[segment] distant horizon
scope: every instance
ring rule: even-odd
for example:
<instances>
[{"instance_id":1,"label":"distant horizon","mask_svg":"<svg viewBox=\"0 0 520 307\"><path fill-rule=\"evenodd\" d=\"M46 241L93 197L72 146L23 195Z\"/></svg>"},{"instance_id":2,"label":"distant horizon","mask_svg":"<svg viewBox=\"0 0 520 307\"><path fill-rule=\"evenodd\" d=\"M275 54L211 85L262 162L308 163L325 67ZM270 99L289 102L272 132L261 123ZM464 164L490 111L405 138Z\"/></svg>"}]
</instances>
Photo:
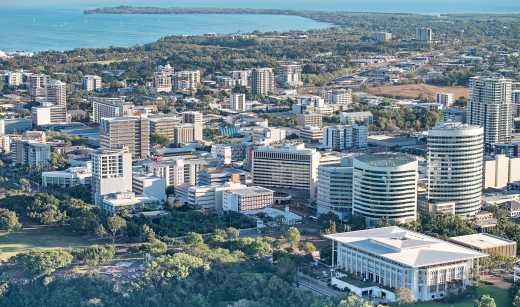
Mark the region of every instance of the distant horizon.
<instances>
[{"instance_id":1,"label":"distant horizon","mask_svg":"<svg viewBox=\"0 0 520 307\"><path fill-rule=\"evenodd\" d=\"M14 3L10 0L0 0L0 7L24 9L39 9L43 8L64 9L81 9L118 6L124 5L137 6L182 7L217 7L228 8L232 7L241 8L268 8L300 10L345 11L360 12L375 12L431 14L466 13L515 14L520 14L520 0L499 0L495 1L483 0L460 0L456 2L452 0L366 0L361 2L356 0L288 0L284 1L266 0L250 0L246 2L237 0L216 1L212 0L181 0L177 1L165 0L45 0L18 0Z\"/></svg>"}]
</instances>

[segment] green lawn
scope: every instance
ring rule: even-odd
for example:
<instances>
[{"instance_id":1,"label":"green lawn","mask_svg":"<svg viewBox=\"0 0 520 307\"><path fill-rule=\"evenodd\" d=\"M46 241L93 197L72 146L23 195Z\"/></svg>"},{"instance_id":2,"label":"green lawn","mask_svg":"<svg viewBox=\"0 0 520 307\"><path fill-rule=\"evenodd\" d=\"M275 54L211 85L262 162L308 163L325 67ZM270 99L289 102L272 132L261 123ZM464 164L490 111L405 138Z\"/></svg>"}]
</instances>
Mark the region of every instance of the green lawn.
<instances>
[{"instance_id":1,"label":"green lawn","mask_svg":"<svg viewBox=\"0 0 520 307\"><path fill-rule=\"evenodd\" d=\"M477 299L484 294L488 294L494 298L497 307L507 307L512 306L508 293L507 289L498 288L491 285L487 285L481 284L477 291L475 298L470 299L466 299L458 302L452 303L426 302L422 303L415 303L409 307L419 307L474 307L474 300Z\"/></svg>"},{"instance_id":2,"label":"green lawn","mask_svg":"<svg viewBox=\"0 0 520 307\"><path fill-rule=\"evenodd\" d=\"M26 227L22 231L8 233L0 232L0 260L5 260L18 253L34 249L72 248L77 247L85 247L96 243L96 240L83 237L71 234L62 228L42 226Z\"/></svg>"}]
</instances>

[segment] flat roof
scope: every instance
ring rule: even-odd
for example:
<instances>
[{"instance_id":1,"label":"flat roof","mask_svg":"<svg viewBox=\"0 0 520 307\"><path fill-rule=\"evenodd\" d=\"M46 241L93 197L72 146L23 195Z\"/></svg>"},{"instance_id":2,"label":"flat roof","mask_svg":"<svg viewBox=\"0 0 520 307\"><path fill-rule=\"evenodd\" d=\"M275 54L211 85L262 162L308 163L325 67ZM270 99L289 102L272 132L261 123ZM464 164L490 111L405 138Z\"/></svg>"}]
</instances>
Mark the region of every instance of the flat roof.
<instances>
[{"instance_id":1,"label":"flat roof","mask_svg":"<svg viewBox=\"0 0 520 307\"><path fill-rule=\"evenodd\" d=\"M393 153L387 152L389 153L384 153L368 154L357 156L353 159L367 164L371 166L382 167L393 167L405 165L417 161L415 157L402 153Z\"/></svg>"},{"instance_id":2,"label":"flat roof","mask_svg":"<svg viewBox=\"0 0 520 307\"><path fill-rule=\"evenodd\" d=\"M487 256L487 254L483 253L455 244L412 231L396 226L386 227L326 235L325 237L341 244L347 245L375 256L382 257L386 259L406 266L415 268L469 260Z\"/></svg>"},{"instance_id":3,"label":"flat roof","mask_svg":"<svg viewBox=\"0 0 520 307\"><path fill-rule=\"evenodd\" d=\"M505 245L516 244L516 242L503 238L489 234L485 233L480 233L476 234L473 234L455 237L451 237L450 240L456 243L474 247L478 249L484 249L496 247Z\"/></svg>"}]
</instances>

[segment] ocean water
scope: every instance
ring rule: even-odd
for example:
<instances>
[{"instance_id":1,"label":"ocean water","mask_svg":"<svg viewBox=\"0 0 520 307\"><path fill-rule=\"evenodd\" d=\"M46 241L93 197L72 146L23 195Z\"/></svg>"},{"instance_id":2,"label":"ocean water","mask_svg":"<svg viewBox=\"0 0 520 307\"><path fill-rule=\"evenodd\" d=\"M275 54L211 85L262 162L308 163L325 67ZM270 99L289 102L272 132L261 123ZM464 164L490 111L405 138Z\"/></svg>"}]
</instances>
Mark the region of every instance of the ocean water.
<instances>
[{"instance_id":1,"label":"ocean water","mask_svg":"<svg viewBox=\"0 0 520 307\"><path fill-rule=\"evenodd\" d=\"M0 0L0 50L9 51L21 50L26 51L61 50L88 47L129 46L151 42L167 35L202 34L210 32L221 33L242 33L254 31L274 31L303 30L325 28L331 25L293 16L225 15L83 15L84 9L108 6L125 5L172 6L183 7L222 7L271 8L305 10L388 12L405 12L427 14L454 13L520 13L520 0L337 0L148 0Z\"/></svg>"}]
</instances>

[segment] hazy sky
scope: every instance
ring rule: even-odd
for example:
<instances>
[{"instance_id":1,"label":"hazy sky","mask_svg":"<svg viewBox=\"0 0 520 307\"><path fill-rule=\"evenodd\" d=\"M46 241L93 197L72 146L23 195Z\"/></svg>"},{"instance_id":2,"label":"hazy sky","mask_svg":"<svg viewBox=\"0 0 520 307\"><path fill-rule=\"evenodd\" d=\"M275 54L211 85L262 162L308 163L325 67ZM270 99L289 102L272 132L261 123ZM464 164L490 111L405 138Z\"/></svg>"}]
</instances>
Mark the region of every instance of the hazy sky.
<instances>
[{"instance_id":1,"label":"hazy sky","mask_svg":"<svg viewBox=\"0 0 520 307\"><path fill-rule=\"evenodd\" d=\"M168 6L191 7L240 7L263 8L299 9L320 10L350 10L357 11L361 10L372 11L409 11L429 13L455 11L459 12L468 11L514 13L520 13L520 0L0 0L0 7L23 7L35 8L39 7L76 8L92 8L105 6L130 5Z\"/></svg>"}]
</instances>

